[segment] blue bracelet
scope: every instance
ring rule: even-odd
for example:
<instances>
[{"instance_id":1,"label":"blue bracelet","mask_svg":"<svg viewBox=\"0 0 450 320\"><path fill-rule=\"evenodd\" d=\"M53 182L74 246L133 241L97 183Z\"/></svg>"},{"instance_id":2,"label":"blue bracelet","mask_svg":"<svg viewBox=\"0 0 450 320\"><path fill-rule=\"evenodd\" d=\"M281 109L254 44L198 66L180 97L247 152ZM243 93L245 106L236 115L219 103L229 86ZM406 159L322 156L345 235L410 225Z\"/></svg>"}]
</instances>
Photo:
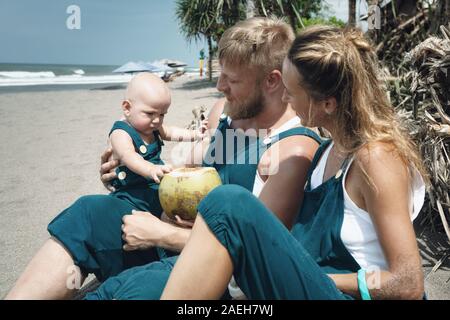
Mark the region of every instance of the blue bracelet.
<instances>
[{"instance_id":1,"label":"blue bracelet","mask_svg":"<svg viewBox=\"0 0 450 320\"><path fill-rule=\"evenodd\" d=\"M371 300L371 297L368 288L366 280L366 271L363 269L359 269L361 270L358 270L357 280L358 284L358 287L362 300Z\"/></svg>"}]
</instances>

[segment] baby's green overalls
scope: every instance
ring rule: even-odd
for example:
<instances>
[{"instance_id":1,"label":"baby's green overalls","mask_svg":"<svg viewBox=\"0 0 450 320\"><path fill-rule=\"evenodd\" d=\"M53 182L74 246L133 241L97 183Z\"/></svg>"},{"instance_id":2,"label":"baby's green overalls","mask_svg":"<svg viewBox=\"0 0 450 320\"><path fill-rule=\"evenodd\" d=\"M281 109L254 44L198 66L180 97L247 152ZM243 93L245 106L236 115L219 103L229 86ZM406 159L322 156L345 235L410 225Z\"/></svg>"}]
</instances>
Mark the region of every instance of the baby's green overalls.
<instances>
[{"instance_id":1,"label":"baby's green overalls","mask_svg":"<svg viewBox=\"0 0 450 320\"><path fill-rule=\"evenodd\" d=\"M150 212L159 218L162 211L159 201L158 192L158 185L152 180L148 180L134 173L123 165L116 169L118 178L111 182L116 191L108 195L95 195L83 196L68 208L61 212L48 226L49 233L63 244L71 254L75 263L85 274L92 273L101 281L130 267L147 263L160 259L155 249L140 251L123 251L122 230L121 232L122 218L125 214L130 214L133 209ZM134 128L122 121L116 121L110 133L118 129L126 131L132 139L136 152L142 155L144 159L154 164L163 164L160 156L163 143L157 131L154 132L155 141L147 146Z\"/></svg>"},{"instance_id":2,"label":"baby's green overalls","mask_svg":"<svg viewBox=\"0 0 450 320\"><path fill-rule=\"evenodd\" d=\"M216 160L221 162L218 150L224 150L226 143L222 146L217 141L217 137L212 139L211 147L209 151L213 160L208 162L216 167L225 183L234 183L239 182L242 186L228 185L218 187L203 200L199 207L199 212L210 212L213 217L217 213L220 217L223 211L236 216L237 223L246 223L247 218L240 217L248 214L250 218L255 217L254 223L257 229L259 225L258 216L265 214L277 223L279 228L284 228L260 202L250 192L253 186L258 162L263 153L268 147L278 141L294 135L302 135L310 137L320 143L320 138L313 132L306 128L299 127L287 130L268 140L257 139L252 143L248 143L240 150L236 150L232 158L251 160L254 152L258 152L257 162L245 165L229 163L225 165L217 165ZM172 269L178 257L172 257L142 266L129 269L114 277L107 280L94 292L87 295L85 299L159 299ZM221 132L222 137L226 137L226 130L230 128L225 117L222 117L216 133ZM243 247L242 243L247 244L247 240L233 236L234 244ZM258 242L254 241L247 248L250 252L254 250L254 246L258 247ZM246 230L240 230L241 236L246 237ZM256 216L253 211L260 211ZM246 211L240 212L243 207ZM248 229L244 225L242 229ZM215 155L212 149L216 150ZM244 192L244 196L239 195ZM244 201L239 203L236 201Z\"/></svg>"}]
</instances>

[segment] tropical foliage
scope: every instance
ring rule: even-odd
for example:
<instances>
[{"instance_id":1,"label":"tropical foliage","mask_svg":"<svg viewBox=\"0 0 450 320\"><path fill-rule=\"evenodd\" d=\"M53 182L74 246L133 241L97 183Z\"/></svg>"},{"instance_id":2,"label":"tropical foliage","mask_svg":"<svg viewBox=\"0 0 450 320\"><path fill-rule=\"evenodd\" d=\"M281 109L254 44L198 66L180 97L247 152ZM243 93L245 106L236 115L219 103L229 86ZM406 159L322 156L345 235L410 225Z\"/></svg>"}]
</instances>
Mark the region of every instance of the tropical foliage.
<instances>
[{"instance_id":1,"label":"tropical foliage","mask_svg":"<svg viewBox=\"0 0 450 320\"><path fill-rule=\"evenodd\" d=\"M208 46L209 58L208 62L209 78L212 79L212 57L214 57L218 41L225 30L237 22L246 18L249 13L249 6L251 5L252 15L257 16L275 16L285 18L290 24L295 31L303 27L313 24L321 23L334 24L342 27L345 23L333 17L329 19L323 18L320 13L324 6L323 0L313 0L309 1L303 0L258 0L254 1L244 0L177 0L176 5L176 16L180 24L181 32L188 41L199 41L203 39L207 40Z\"/></svg>"}]
</instances>

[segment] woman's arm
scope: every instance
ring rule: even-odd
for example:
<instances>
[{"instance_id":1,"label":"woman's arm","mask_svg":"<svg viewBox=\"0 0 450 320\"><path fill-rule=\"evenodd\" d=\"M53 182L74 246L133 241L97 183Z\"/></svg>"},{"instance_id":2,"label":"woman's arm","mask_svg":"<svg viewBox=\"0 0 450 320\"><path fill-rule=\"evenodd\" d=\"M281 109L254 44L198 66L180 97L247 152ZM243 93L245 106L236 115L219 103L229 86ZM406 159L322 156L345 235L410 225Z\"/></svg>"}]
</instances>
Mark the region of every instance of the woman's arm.
<instances>
[{"instance_id":1,"label":"woman's arm","mask_svg":"<svg viewBox=\"0 0 450 320\"><path fill-rule=\"evenodd\" d=\"M424 291L424 282L421 261L414 231L411 221L409 204L410 194L410 177L406 166L389 146L379 143L358 152L355 163L351 168L346 183L346 188L349 192L350 197L363 209L369 213L375 227L382 248L388 263L388 270L382 270L377 274L367 275L369 291L373 299L422 299ZM359 296L358 288L355 274L351 275L331 275L339 289L352 295ZM360 195L356 194L354 190L360 190ZM365 171L370 180L365 177Z\"/></svg>"}]
</instances>

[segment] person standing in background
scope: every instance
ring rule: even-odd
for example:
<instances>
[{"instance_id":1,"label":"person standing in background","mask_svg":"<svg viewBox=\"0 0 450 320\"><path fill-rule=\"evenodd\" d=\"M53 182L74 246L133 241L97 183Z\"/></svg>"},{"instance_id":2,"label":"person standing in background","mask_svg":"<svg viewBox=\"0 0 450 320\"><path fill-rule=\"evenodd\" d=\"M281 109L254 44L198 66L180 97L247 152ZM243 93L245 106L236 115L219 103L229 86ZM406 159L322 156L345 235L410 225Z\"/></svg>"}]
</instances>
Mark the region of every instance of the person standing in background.
<instances>
[{"instance_id":1,"label":"person standing in background","mask_svg":"<svg viewBox=\"0 0 450 320\"><path fill-rule=\"evenodd\" d=\"M204 53L204 49L201 49L200 52L199 63L200 77L204 76L203 75L203 67L205 55Z\"/></svg>"}]
</instances>

